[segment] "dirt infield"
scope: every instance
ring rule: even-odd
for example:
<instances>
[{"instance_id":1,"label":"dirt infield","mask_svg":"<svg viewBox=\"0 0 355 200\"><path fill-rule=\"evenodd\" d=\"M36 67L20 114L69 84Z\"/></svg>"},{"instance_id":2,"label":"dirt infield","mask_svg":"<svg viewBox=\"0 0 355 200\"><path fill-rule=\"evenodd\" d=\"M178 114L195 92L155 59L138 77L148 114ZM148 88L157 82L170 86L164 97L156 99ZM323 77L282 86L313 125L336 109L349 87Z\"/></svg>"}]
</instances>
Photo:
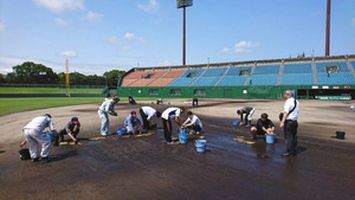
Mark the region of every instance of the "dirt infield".
<instances>
[{"instance_id":1,"label":"dirt infield","mask_svg":"<svg viewBox=\"0 0 355 200\"><path fill-rule=\"evenodd\" d=\"M232 140L234 136L241 135L250 136L245 128L236 129L231 126L231 121L235 115L235 109L244 105L250 105L256 108L255 118L263 112L269 113L270 118L277 122L278 113L282 110L283 101L255 100L202 100L198 108L190 108L187 100L174 100L171 104L187 107L199 115L205 125L209 151L203 155L195 152L192 141L186 145L168 146L163 143L161 129L149 137L123 139L116 136L110 136L103 140L91 141L87 139L98 135L100 122L97 113L97 105L73 106L18 113L0 117L0 199L169 199L352 199L355 195L355 123L355 112L349 109L352 102L301 101L301 115L299 133L299 155L291 159L285 159L279 156L285 150L281 130L276 131L281 135L277 144L267 145L263 140L259 140L253 145L240 144ZM64 146L54 147L51 153L52 161L48 163L34 163L19 160L17 153L19 143L23 137L21 129L31 118L44 113L51 113L57 127L61 129L72 114L80 117L82 128L80 135L82 146ZM124 117L132 110L137 110L139 106L121 104L115 108L119 114L119 118L111 117L111 124L113 131L121 126ZM341 141L330 138L338 130L346 130L346 140ZM153 106L162 111L166 106Z\"/></svg>"}]
</instances>

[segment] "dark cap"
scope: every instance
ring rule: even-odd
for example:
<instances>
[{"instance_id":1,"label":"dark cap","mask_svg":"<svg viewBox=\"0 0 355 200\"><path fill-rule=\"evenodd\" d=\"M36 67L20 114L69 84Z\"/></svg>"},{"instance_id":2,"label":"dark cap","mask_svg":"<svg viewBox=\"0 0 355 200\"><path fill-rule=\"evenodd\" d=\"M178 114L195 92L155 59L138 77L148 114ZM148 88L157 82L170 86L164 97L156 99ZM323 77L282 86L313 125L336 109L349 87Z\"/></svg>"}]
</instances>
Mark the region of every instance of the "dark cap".
<instances>
[{"instance_id":1,"label":"dark cap","mask_svg":"<svg viewBox=\"0 0 355 200\"><path fill-rule=\"evenodd\" d=\"M47 113L43 115L46 116L50 118L51 118L53 117L49 114Z\"/></svg>"}]
</instances>

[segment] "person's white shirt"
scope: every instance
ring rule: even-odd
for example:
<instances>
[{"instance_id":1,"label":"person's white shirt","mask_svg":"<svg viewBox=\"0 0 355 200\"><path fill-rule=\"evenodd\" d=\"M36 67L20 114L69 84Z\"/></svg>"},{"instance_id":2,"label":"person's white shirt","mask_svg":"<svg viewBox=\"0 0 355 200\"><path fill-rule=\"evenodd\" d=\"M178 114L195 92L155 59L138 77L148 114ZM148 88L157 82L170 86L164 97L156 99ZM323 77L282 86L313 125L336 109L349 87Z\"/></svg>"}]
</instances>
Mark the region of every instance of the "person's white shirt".
<instances>
[{"instance_id":1,"label":"person's white shirt","mask_svg":"<svg viewBox=\"0 0 355 200\"><path fill-rule=\"evenodd\" d=\"M26 125L25 125L24 129L34 129L40 132L42 132L47 128L48 128L52 131L56 130L56 129L52 120L47 116L39 116L34 118Z\"/></svg>"},{"instance_id":2,"label":"person's white shirt","mask_svg":"<svg viewBox=\"0 0 355 200\"><path fill-rule=\"evenodd\" d=\"M143 112L147 117L147 120L149 120L155 115L157 111L153 108L149 106L142 106L141 108Z\"/></svg>"},{"instance_id":3,"label":"person's white shirt","mask_svg":"<svg viewBox=\"0 0 355 200\"><path fill-rule=\"evenodd\" d=\"M166 120L169 120L169 118L173 118L180 117L181 109L176 107L172 107L167 109L162 113L162 118Z\"/></svg>"},{"instance_id":4,"label":"person's white shirt","mask_svg":"<svg viewBox=\"0 0 355 200\"><path fill-rule=\"evenodd\" d=\"M291 98L287 99L284 105L284 112L288 113L289 113L288 116L287 116L286 120L288 120L297 121L299 117L300 107L299 103L296 99L296 105L297 103L296 107L292 113L290 113L289 112L294 108L295 104L295 100L292 96Z\"/></svg>"},{"instance_id":5,"label":"person's white shirt","mask_svg":"<svg viewBox=\"0 0 355 200\"><path fill-rule=\"evenodd\" d=\"M100 111L105 112L107 113L111 111L112 113L113 109L114 106L113 101L112 99L111 99L107 99L109 100L106 100L103 102L99 108Z\"/></svg>"},{"instance_id":6,"label":"person's white shirt","mask_svg":"<svg viewBox=\"0 0 355 200\"><path fill-rule=\"evenodd\" d=\"M201 128L202 130L203 126L203 125L200 119L195 115L194 114L191 118L189 117L188 119L191 124L195 125L199 125Z\"/></svg>"}]
</instances>

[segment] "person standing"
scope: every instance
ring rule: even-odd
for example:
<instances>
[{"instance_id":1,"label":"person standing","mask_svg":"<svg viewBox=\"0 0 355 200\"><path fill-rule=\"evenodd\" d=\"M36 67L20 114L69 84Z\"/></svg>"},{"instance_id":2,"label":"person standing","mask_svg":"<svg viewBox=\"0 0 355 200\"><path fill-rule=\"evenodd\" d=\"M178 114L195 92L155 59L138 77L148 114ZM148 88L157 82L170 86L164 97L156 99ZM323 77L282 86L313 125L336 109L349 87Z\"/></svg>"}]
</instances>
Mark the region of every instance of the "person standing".
<instances>
[{"instance_id":1,"label":"person standing","mask_svg":"<svg viewBox=\"0 0 355 200\"><path fill-rule=\"evenodd\" d=\"M152 127L150 123L153 117L155 116L159 118L160 116L161 118L161 113L153 108L149 106L142 106L139 110L139 112L143 121L143 129L146 130L152 129Z\"/></svg>"},{"instance_id":2,"label":"person standing","mask_svg":"<svg viewBox=\"0 0 355 200\"><path fill-rule=\"evenodd\" d=\"M181 125L180 120L180 115L184 112L184 108L171 107L167 109L162 113L162 120L164 131L164 136L167 143L168 144L174 144L176 143L172 141L172 124L171 120L173 119L179 126Z\"/></svg>"},{"instance_id":3,"label":"person standing","mask_svg":"<svg viewBox=\"0 0 355 200\"><path fill-rule=\"evenodd\" d=\"M40 160L47 160L48 162L48 156L50 151L51 145L51 139L50 134L56 134L56 129L53 122L51 118L52 118L50 114L45 114L45 115L33 118L28 124L24 126L23 130L25 137L25 139L28 145L32 161L36 162ZM44 132L48 127L49 131Z\"/></svg>"},{"instance_id":4,"label":"person standing","mask_svg":"<svg viewBox=\"0 0 355 200\"><path fill-rule=\"evenodd\" d=\"M119 97L114 97L111 99L105 99L105 100L99 108L98 113L98 114L101 119L101 124L100 133L102 136L106 136L110 134L110 130L109 115L116 116L117 116L117 114L114 109L114 106L120 101Z\"/></svg>"},{"instance_id":5,"label":"person standing","mask_svg":"<svg viewBox=\"0 0 355 200\"><path fill-rule=\"evenodd\" d=\"M298 121L297 121L299 117L300 107L299 102L295 99L293 91L289 90L286 90L283 96L286 101L284 105L283 114L280 124L280 128L284 128L284 135L287 147L287 148L286 152L281 155L285 157L296 156L297 150L297 137Z\"/></svg>"}]
</instances>

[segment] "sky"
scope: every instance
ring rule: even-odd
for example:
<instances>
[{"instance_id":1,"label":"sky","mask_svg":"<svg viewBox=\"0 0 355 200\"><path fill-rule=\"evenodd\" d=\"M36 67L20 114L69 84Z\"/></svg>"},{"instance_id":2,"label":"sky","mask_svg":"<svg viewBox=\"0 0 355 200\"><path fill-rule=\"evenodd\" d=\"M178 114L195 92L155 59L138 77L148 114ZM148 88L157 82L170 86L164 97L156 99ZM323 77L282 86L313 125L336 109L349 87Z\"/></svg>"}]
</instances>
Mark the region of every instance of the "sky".
<instances>
[{"instance_id":1,"label":"sky","mask_svg":"<svg viewBox=\"0 0 355 200\"><path fill-rule=\"evenodd\" d=\"M182 10L176 9L176 0L0 0L0 73L12 72L12 67L26 61L41 63L53 68L57 73L65 70L65 58L69 59L71 71L76 71L86 74L99 74L114 69L128 70L133 67L181 65L182 45ZM211 62L244 61L259 59L273 59L294 57L303 52L308 56L324 56L324 41L326 0L194 0L194 6L187 8L187 64L195 64ZM331 55L355 54L355 0L332 0L331 36Z\"/></svg>"}]
</instances>

